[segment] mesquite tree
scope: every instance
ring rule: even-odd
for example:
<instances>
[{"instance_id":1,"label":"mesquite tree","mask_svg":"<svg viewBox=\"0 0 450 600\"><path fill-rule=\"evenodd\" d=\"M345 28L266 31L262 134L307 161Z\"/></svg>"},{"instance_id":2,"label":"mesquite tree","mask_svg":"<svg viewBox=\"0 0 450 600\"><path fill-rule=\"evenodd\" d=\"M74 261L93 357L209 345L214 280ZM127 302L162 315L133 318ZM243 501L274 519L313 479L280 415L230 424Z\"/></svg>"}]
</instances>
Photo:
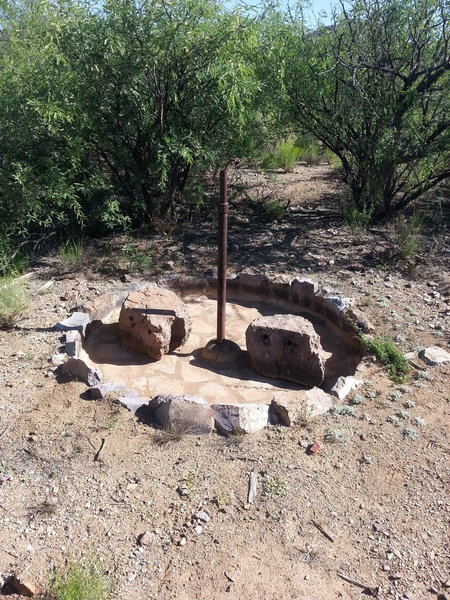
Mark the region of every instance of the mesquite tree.
<instances>
[{"instance_id":1,"label":"mesquite tree","mask_svg":"<svg viewBox=\"0 0 450 600\"><path fill-rule=\"evenodd\" d=\"M405 207L450 175L450 4L448 0L351 0L340 4L332 25L312 32L307 30L302 22L293 22L284 44L284 72L282 76L289 115L295 125L312 133L341 159L346 180L351 189L354 208L369 220L375 220Z\"/></svg>"}]
</instances>

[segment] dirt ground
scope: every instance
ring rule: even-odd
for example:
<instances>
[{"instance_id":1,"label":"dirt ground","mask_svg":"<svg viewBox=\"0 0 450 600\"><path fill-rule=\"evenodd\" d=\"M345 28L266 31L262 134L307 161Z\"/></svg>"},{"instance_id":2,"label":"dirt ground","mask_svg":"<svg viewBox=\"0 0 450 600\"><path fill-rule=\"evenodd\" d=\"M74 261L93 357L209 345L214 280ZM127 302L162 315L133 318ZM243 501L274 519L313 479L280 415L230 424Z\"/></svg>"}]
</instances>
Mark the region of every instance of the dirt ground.
<instances>
[{"instance_id":1,"label":"dirt ground","mask_svg":"<svg viewBox=\"0 0 450 600\"><path fill-rule=\"evenodd\" d=\"M366 382L356 393L356 414L323 416L299 428L271 427L249 436L186 436L169 441L114 402L85 400L86 386L80 382L58 383L49 372L49 359L61 347L61 336L53 326L76 308L117 284L124 270L142 279L154 279L166 272L203 273L214 268L215 218L175 231L135 240L135 249L152 258L142 274L136 253L123 252L124 239L100 240L86 250L83 270L67 273L56 256L43 257L26 280L31 302L23 321L12 331L0 331L0 453L0 575L25 570L43 593L52 569L61 569L66 561L94 557L118 600L312 600L355 599L373 596L398 600L450 599L449 495L449 464L450 364L430 368L415 357L408 381L401 385L390 380L381 364L366 359L355 374ZM268 178L247 171L244 183L254 185L246 198L232 199L230 230L230 271L250 270L312 277L325 286L352 296L376 326L376 333L388 335L405 352L432 345L450 349L450 250L448 236L449 200L436 201L418 239L418 250L401 263L392 258L402 230L399 224L352 232L344 224L338 207L342 186L329 166L299 166L292 174L277 174ZM280 221L266 220L260 199L289 206ZM325 432L335 431L336 443L326 442L318 455L307 455L305 447L315 440L323 440ZM257 497L252 504L246 503L250 474L257 473ZM55 282L44 294L37 291L49 279ZM149 531L145 545L138 544L138 536ZM338 573L363 585L347 582Z\"/></svg>"}]
</instances>

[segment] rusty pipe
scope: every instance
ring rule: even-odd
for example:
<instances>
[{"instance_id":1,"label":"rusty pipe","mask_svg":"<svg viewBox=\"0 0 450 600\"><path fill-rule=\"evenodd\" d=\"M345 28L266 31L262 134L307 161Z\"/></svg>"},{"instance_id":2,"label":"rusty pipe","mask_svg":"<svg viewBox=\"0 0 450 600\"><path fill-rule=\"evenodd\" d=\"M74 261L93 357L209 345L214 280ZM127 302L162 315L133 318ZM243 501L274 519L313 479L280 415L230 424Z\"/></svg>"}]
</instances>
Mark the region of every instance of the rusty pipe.
<instances>
[{"instance_id":1,"label":"rusty pipe","mask_svg":"<svg viewBox=\"0 0 450 600\"><path fill-rule=\"evenodd\" d=\"M220 169L220 197L218 211L218 296L217 319L217 342L219 343L225 340L226 299L227 254L227 246L228 212L229 207L228 203L227 184L227 169Z\"/></svg>"}]
</instances>

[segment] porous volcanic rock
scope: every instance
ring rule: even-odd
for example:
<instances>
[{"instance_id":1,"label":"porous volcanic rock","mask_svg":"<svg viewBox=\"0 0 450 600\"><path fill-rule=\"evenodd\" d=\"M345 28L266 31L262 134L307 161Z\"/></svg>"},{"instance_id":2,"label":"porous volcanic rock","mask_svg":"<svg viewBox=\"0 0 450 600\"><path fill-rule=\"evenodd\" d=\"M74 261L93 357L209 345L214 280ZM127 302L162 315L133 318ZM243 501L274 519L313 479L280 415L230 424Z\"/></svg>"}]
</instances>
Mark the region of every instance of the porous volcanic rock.
<instances>
[{"instance_id":1,"label":"porous volcanic rock","mask_svg":"<svg viewBox=\"0 0 450 600\"><path fill-rule=\"evenodd\" d=\"M174 350L187 341L191 328L191 322L183 302L175 293L167 289L152 286L144 290L130 293L124 302L122 306L119 318L119 335L124 344L149 356L155 360L159 360L167 353Z\"/></svg>"},{"instance_id":2,"label":"porous volcanic rock","mask_svg":"<svg viewBox=\"0 0 450 600\"><path fill-rule=\"evenodd\" d=\"M323 382L325 369L325 355L322 348L319 337L310 321L298 315L284 314L260 317L250 324L246 331L246 340L248 353L252 367L258 372L267 377L293 381L308 387L319 386Z\"/></svg>"}]
</instances>

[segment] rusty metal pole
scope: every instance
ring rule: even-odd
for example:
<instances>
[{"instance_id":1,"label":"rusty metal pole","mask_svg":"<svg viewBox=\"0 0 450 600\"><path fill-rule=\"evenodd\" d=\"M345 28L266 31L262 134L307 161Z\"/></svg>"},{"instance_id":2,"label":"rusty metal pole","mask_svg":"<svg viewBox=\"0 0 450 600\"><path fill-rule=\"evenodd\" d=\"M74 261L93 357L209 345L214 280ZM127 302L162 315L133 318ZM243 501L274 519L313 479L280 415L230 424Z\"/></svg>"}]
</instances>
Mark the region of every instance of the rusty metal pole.
<instances>
[{"instance_id":1,"label":"rusty metal pole","mask_svg":"<svg viewBox=\"0 0 450 600\"><path fill-rule=\"evenodd\" d=\"M217 336L216 341L219 343L225 340L226 301L227 252L228 207L229 208L227 195L227 169L220 169L220 197L218 211L218 281L218 296L217 319Z\"/></svg>"}]
</instances>

